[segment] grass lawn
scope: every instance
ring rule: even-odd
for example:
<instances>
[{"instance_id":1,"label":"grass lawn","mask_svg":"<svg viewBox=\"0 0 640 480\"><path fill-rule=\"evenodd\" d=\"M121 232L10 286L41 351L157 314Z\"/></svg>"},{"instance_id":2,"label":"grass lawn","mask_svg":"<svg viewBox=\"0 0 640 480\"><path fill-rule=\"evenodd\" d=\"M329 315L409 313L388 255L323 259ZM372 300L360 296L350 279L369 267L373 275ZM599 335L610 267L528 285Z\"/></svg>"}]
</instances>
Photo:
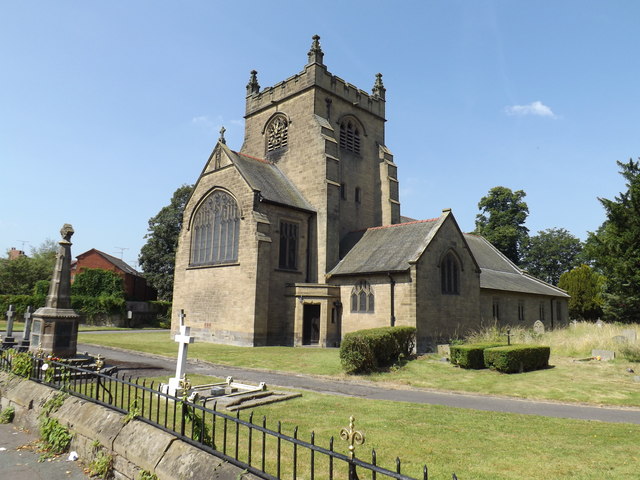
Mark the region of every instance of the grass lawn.
<instances>
[{"instance_id":1,"label":"grass lawn","mask_svg":"<svg viewBox=\"0 0 640 480\"><path fill-rule=\"evenodd\" d=\"M477 411L445 407L386 401L375 401L305 392L302 397L253 409L255 423L261 423L263 415L267 417L267 428L276 429L276 421L282 421L282 432L292 437L294 428L298 426L298 438L310 442L311 431L315 432L315 443L328 448L329 437L334 436L334 450L347 454L347 445L339 437L340 428L348 426L350 414L356 418L355 428L366 435L365 445L357 447L356 455L369 462L372 449L376 449L378 465L394 470L396 456L401 456L404 474L422 478L422 465L426 463L432 480L449 480L454 472L462 480L570 479L577 480L638 478L640 425L614 424ZM213 379L195 375L190 379L195 383L211 383ZM247 421L250 411L243 411L240 417ZM306 461L303 456L300 462L304 465ZM301 473L298 478L308 478Z\"/></svg>"},{"instance_id":2,"label":"grass lawn","mask_svg":"<svg viewBox=\"0 0 640 480\"><path fill-rule=\"evenodd\" d=\"M423 356L398 369L368 376L353 378L421 388L511 396L525 398L624 406L640 406L640 385L626 369L632 367L640 375L640 365L618 360L611 362L575 362L571 357L552 357L551 362L554 368L521 374L508 375L486 370L475 371L456 368L434 356ZM200 343L195 343L189 347L189 356L220 364L330 376L334 378L346 378L341 368L338 349L274 347L262 347L252 348ZM157 332L122 334L79 334L79 342L91 343L171 356L177 355L177 344L172 341L168 332Z\"/></svg>"}]
</instances>

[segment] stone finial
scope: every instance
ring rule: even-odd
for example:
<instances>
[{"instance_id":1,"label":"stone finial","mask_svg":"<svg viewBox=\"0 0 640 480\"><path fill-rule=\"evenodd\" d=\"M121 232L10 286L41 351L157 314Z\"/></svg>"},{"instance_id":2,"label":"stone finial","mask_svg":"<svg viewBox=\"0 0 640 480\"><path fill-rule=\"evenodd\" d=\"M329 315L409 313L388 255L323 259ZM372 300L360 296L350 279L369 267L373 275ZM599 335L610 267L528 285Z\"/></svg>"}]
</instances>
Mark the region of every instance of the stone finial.
<instances>
[{"instance_id":1,"label":"stone finial","mask_svg":"<svg viewBox=\"0 0 640 480\"><path fill-rule=\"evenodd\" d=\"M62 237L65 242L70 242L70 240L73 234L74 234L74 230L71 224L64 224L60 231L60 233Z\"/></svg>"},{"instance_id":2,"label":"stone finial","mask_svg":"<svg viewBox=\"0 0 640 480\"><path fill-rule=\"evenodd\" d=\"M384 100L385 99L385 95L386 89L383 84L382 80L382 76L381 72L376 74L376 78L372 92L374 97L380 98Z\"/></svg>"},{"instance_id":3,"label":"stone finial","mask_svg":"<svg viewBox=\"0 0 640 480\"><path fill-rule=\"evenodd\" d=\"M246 87L247 89L247 95L251 95L254 94L259 93L260 89L260 86L257 79L257 73L259 73L255 70L250 71L250 78L249 82Z\"/></svg>"},{"instance_id":4,"label":"stone finial","mask_svg":"<svg viewBox=\"0 0 640 480\"><path fill-rule=\"evenodd\" d=\"M312 44L310 49L308 53L308 64L317 63L323 66L323 58L324 54L323 53L319 42L320 36L314 35L312 38Z\"/></svg>"},{"instance_id":5,"label":"stone finial","mask_svg":"<svg viewBox=\"0 0 640 480\"><path fill-rule=\"evenodd\" d=\"M219 132L220 133L219 142L223 144L226 144L226 140L224 136L226 130L224 126L222 126Z\"/></svg>"}]
</instances>

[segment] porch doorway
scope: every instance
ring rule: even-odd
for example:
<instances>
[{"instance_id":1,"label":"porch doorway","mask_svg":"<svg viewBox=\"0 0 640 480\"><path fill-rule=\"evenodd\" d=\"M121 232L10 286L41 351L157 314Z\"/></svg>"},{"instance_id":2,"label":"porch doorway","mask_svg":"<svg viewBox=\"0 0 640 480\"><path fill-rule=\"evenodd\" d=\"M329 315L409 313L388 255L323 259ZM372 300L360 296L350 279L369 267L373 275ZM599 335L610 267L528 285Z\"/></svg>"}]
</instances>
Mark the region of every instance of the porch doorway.
<instances>
[{"instance_id":1,"label":"porch doorway","mask_svg":"<svg viewBox=\"0 0 640 480\"><path fill-rule=\"evenodd\" d=\"M315 345L319 344L320 334L320 318L321 308L319 304L305 304L303 312L303 345Z\"/></svg>"}]
</instances>

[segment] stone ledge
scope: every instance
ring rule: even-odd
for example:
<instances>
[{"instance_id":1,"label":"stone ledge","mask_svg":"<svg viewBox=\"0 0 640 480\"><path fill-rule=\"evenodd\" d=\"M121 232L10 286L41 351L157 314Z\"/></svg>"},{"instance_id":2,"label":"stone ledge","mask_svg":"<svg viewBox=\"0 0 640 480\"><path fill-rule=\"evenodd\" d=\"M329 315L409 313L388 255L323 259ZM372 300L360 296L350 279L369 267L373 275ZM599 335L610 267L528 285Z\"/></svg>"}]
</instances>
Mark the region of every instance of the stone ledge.
<instances>
[{"instance_id":1,"label":"stone ledge","mask_svg":"<svg viewBox=\"0 0 640 480\"><path fill-rule=\"evenodd\" d=\"M89 463L96 449L96 440L105 451L114 456L114 479L135 480L142 469L157 474L159 480L182 480L206 478L221 480L255 480L259 478L213 455L203 451L167 433L141 421L133 420L124 425L123 414L70 395L53 415L71 429L74 435L71 448L79 453L81 462ZM4 408L11 405L16 409L15 424L37 431L38 415L44 403L59 392L55 389L0 371L0 405Z\"/></svg>"}]
</instances>

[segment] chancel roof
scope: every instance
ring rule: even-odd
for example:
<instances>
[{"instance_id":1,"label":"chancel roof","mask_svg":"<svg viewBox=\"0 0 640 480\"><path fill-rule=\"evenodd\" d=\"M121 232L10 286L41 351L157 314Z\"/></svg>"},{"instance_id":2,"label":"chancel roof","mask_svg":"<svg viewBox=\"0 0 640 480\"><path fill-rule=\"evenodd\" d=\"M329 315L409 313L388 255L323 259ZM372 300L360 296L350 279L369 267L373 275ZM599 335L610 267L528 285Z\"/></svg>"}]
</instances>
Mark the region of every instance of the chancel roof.
<instances>
[{"instance_id":1,"label":"chancel roof","mask_svg":"<svg viewBox=\"0 0 640 480\"><path fill-rule=\"evenodd\" d=\"M258 191L262 199L274 203L292 207L311 212L316 211L306 200L299 191L289 180L276 165L268 161L249 156L238 152L233 151L225 147L225 151L240 173L254 191Z\"/></svg>"},{"instance_id":2,"label":"chancel roof","mask_svg":"<svg viewBox=\"0 0 640 480\"><path fill-rule=\"evenodd\" d=\"M465 238L472 253L481 269L480 284L481 288L552 296L569 297L567 293L556 287L532 276L517 267L483 237L471 234L465 234Z\"/></svg>"},{"instance_id":3,"label":"chancel roof","mask_svg":"<svg viewBox=\"0 0 640 480\"><path fill-rule=\"evenodd\" d=\"M444 217L434 219L370 228L363 232L354 232L346 236L343 242L346 251L350 244L355 243L344 257L328 275L347 275L365 273L392 272L399 272L408 270L411 263L417 261L431 239L434 232L443 221Z\"/></svg>"}]
</instances>

